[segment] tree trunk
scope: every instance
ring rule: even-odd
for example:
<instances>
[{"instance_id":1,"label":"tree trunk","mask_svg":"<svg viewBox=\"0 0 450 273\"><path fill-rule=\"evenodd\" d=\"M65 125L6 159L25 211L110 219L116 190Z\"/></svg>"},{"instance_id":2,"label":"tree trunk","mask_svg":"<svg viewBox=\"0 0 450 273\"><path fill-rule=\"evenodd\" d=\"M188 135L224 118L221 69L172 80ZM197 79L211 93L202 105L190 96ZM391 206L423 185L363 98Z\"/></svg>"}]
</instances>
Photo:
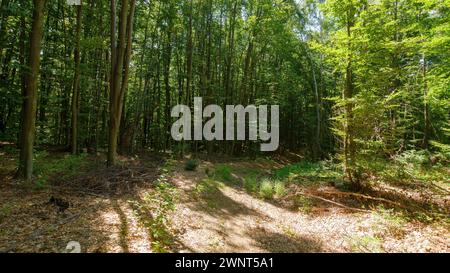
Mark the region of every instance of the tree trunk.
<instances>
[{"instance_id":1,"label":"tree trunk","mask_svg":"<svg viewBox=\"0 0 450 273\"><path fill-rule=\"evenodd\" d=\"M77 7L77 15L76 38L76 43L74 55L75 69L73 88L72 103L72 119L71 144L72 154L77 154L78 150L77 140L78 138L78 120L80 97L80 44L81 30L82 8L82 4Z\"/></svg>"},{"instance_id":2,"label":"tree trunk","mask_svg":"<svg viewBox=\"0 0 450 273\"><path fill-rule=\"evenodd\" d=\"M31 181L33 169L33 149L35 133L36 108L37 100L37 88L40 66L40 60L41 44L43 32L44 12L44 8L45 0L34 0L33 20L30 38L30 44L29 59L28 63L30 71L26 78L26 87L25 91L23 115L22 136L19 169L18 173L20 177L24 178L29 182Z\"/></svg>"},{"instance_id":3,"label":"tree trunk","mask_svg":"<svg viewBox=\"0 0 450 273\"><path fill-rule=\"evenodd\" d=\"M353 78L352 57L350 52L347 61L346 75L346 79L345 86L343 94L343 98L345 102L345 111L344 142L344 166L345 172L349 181L355 189L360 189L360 182L358 178L356 167L356 148L354 138L354 114L353 112L354 104L351 100L353 99L354 87ZM349 11L347 13L347 36L350 50L352 32L352 28L354 25L352 18L353 13Z\"/></svg>"},{"instance_id":4,"label":"tree trunk","mask_svg":"<svg viewBox=\"0 0 450 273\"><path fill-rule=\"evenodd\" d=\"M113 61L114 67L113 77L111 78L110 111L109 147L108 152L108 165L111 166L116 164L118 137L122 112L124 96L128 85L129 71L129 66L132 48L132 39L133 23L135 7L135 0L131 0L130 5L128 0L123 0L120 15L118 41L117 51L115 52L117 60ZM115 19L111 19L112 24L115 24ZM116 40L111 37L112 42ZM114 8L113 4L110 5ZM113 32L111 35L115 35Z\"/></svg>"},{"instance_id":5,"label":"tree trunk","mask_svg":"<svg viewBox=\"0 0 450 273\"><path fill-rule=\"evenodd\" d=\"M430 130L431 127L430 122L428 98L428 91L427 72L428 74L427 68L428 70L427 64L427 60L425 54L423 54L423 71L424 91L423 97L424 105L424 131L423 146L424 150L429 148Z\"/></svg>"}]
</instances>

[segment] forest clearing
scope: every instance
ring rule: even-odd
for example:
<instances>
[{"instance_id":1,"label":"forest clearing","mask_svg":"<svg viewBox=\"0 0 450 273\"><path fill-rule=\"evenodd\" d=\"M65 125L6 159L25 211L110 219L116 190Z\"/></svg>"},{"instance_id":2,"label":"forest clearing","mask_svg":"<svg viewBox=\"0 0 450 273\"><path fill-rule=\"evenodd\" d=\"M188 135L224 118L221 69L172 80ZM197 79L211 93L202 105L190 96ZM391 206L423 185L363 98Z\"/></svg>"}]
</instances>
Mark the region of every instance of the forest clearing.
<instances>
[{"instance_id":1,"label":"forest clearing","mask_svg":"<svg viewBox=\"0 0 450 273\"><path fill-rule=\"evenodd\" d=\"M450 0L20 0L0 0L0 253L335 253L450 253Z\"/></svg>"}]
</instances>

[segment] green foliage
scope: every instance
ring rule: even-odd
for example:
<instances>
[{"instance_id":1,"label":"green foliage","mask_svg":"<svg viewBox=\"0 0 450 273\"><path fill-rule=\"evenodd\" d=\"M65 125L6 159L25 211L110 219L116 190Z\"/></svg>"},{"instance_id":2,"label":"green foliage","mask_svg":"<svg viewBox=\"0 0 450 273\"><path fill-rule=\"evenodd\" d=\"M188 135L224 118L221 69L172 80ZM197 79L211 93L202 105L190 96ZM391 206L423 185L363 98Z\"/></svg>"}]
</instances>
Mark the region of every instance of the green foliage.
<instances>
[{"instance_id":1,"label":"green foliage","mask_svg":"<svg viewBox=\"0 0 450 273\"><path fill-rule=\"evenodd\" d=\"M250 193L255 193L258 191L259 187L258 179L257 176L253 175L248 175L243 178L243 185L246 191Z\"/></svg>"},{"instance_id":2,"label":"green foliage","mask_svg":"<svg viewBox=\"0 0 450 273\"><path fill-rule=\"evenodd\" d=\"M286 166L280 169L275 170L274 173L274 177L278 179L287 179L290 175L295 174L316 174L321 171L321 166L317 163L315 163L307 161L301 161L301 162L291 165Z\"/></svg>"},{"instance_id":3,"label":"green foliage","mask_svg":"<svg viewBox=\"0 0 450 273\"><path fill-rule=\"evenodd\" d=\"M272 199L274 195L275 194L273 181L272 181L268 179L263 179L260 185L259 194L262 198L268 199Z\"/></svg>"},{"instance_id":4,"label":"green foliage","mask_svg":"<svg viewBox=\"0 0 450 273\"><path fill-rule=\"evenodd\" d=\"M188 160L185 164L185 170L188 171L194 171L198 168L199 164L200 163L196 160Z\"/></svg>"},{"instance_id":5,"label":"green foliage","mask_svg":"<svg viewBox=\"0 0 450 273\"><path fill-rule=\"evenodd\" d=\"M37 178L37 183L38 187L47 187L49 180L53 178L63 180L76 176L79 173L81 169L87 167L90 163L87 154L75 155L66 155L61 158L55 158L51 156L45 151L40 151L35 153L35 162L34 172Z\"/></svg>"},{"instance_id":6,"label":"green foliage","mask_svg":"<svg viewBox=\"0 0 450 273\"><path fill-rule=\"evenodd\" d=\"M377 231L378 237L382 237L387 235L392 236L398 238L402 238L405 233L405 225L407 224L407 220L400 214L395 212L391 209L386 209L382 206L379 206L374 214L375 220L374 227L373 225L372 230Z\"/></svg>"},{"instance_id":7,"label":"green foliage","mask_svg":"<svg viewBox=\"0 0 450 273\"><path fill-rule=\"evenodd\" d=\"M410 150L398 155L394 157L394 161L404 167L411 168L409 167L420 166L424 166L428 164L429 164L430 153L428 152L423 150L419 151L414 150Z\"/></svg>"},{"instance_id":8,"label":"green foliage","mask_svg":"<svg viewBox=\"0 0 450 273\"><path fill-rule=\"evenodd\" d=\"M333 119L333 132L342 142L346 142L352 153L343 151L345 146L341 144L342 161L346 163L349 170L359 175L373 171L369 160L378 157L393 157L400 151L417 149L427 147L429 143L444 149L449 144L449 137L444 135L448 124L449 74L443 71L448 71L448 41L450 32L448 27L449 5L444 1L435 0L419 1L371 1L367 2L326 0L321 8L325 15L321 25L328 34L310 42L312 48L325 55L325 62L337 77L337 92L330 95L333 99L335 112ZM347 91L339 95L339 89Z\"/></svg>"},{"instance_id":9,"label":"green foliage","mask_svg":"<svg viewBox=\"0 0 450 273\"><path fill-rule=\"evenodd\" d=\"M373 172L378 175L387 182L393 181L405 183L409 183L413 181L431 183L436 183L448 181L450 180L450 176L448 174L448 168L445 163L445 159L441 159L445 164L440 163L438 155L434 155L426 151L420 150L419 151L411 150L412 151L407 151L394 157L392 161L382 160L378 160L378 168L373 168ZM437 160L436 164L432 164L433 160Z\"/></svg>"},{"instance_id":10,"label":"green foliage","mask_svg":"<svg viewBox=\"0 0 450 273\"><path fill-rule=\"evenodd\" d=\"M209 179L204 179L197 184L194 191L197 197L202 197L213 196L218 190L222 185L221 183L213 179L207 178Z\"/></svg>"},{"instance_id":11,"label":"green foliage","mask_svg":"<svg viewBox=\"0 0 450 273\"><path fill-rule=\"evenodd\" d=\"M397 155L406 151L427 149L431 152L438 150L441 164L448 164L450 156L449 120L450 68L450 52L449 2L440 0L360 1L356 0L296 1L254 1L137 1L133 36L132 57L123 116L124 140L132 135L129 150L170 151L175 155L193 151L223 152L228 154L257 155L258 142L236 142L228 144L185 141L174 143L167 131L173 121L169 111L177 103L192 105L192 97L202 94L207 95L208 103L220 105L233 104L280 105L281 146L285 150L313 155L318 158L338 153L347 170L363 180L368 175L381 172L386 159L396 158L395 168L385 171L393 175L422 177L427 164L405 163ZM74 60L74 37L76 9L54 2L45 6L44 42L42 47L36 130L36 144L68 145L69 139ZM103 26L110 13L108 3L100 1L82 12L81 56L92 56L82 59L80 84L79 139L80 148L102 149L108 144L108 82L104 79L109 72L111 52L99 49L110 48L108 29ZM23 38L29 35L33 6L30 2L8 1L2 9L0 39L1 56L0 117L0 139L12 142L20 135L23 80L21 76L29 69L23 63ZM274 178L286 183L337 180L343 173L334 167L305 161L276 171ZM79 163L54 163L62 166L50 166L37 158L36 172L41 184L46 184L48 172L59 172ZM221 166L213 174L218 180L235 183L231 170ZM256 190L254 178L243 183L251 192ZM185 166L187 170L196 170L196 163L189 161ZM343 151L351 145L351 151Z\"/></svg>"},{"instance_id":12,"label":"green foliage","mask_svg":"<svg viewBox=\"0 0 450 273\"><path fill-rule=\"evenodd\" d=\"M342 172L339 167L339 166L329 162L324 161L322 162L316 162L302 161L295 164L289 165L279 169L274 170L273 175L275 179L283 181L287 181L289 183L293 182L302 183L321 182L334 181L338 179L342 176Z\"/></svg>"},{"instance_id":13,"label":"green foliage","mask_svg":"<svg viewBox=\"0 0 450 273\"><path fill-rule=\"evenodd\" d=\"M155 190L145 194L141 201L137 202L131 202L133 205L136 213L143 224L148 230L152 240L151 244L153 252L162 253L170 252L170 248L174 242L170 229L168 214L176 209L177 193L175 188L163 179L156 186Z\"/></svg>"},{"instance_id":14,"label":"green foliage","mask_svg":"<svg viewBox=\"0 0 450 273\"><path fill-rule=\"evenodd\" d=\"M278 197L282 197L286 195L287 191L285 183L281 181L275 181L274 184L274 188L275 196Z\"/></svg>"},{"instance_id":15,"label":"green foliage","mask_svg":"<svg viewBox=\"0 0 450 273\"><path fill-rule=\"evenodd\" d=\"M214 177L217 179L224 182L234 182L235 179L234 178L232 174L232 169L230 166L222 164L215 166Z\"/></svg>"}]
</instances>

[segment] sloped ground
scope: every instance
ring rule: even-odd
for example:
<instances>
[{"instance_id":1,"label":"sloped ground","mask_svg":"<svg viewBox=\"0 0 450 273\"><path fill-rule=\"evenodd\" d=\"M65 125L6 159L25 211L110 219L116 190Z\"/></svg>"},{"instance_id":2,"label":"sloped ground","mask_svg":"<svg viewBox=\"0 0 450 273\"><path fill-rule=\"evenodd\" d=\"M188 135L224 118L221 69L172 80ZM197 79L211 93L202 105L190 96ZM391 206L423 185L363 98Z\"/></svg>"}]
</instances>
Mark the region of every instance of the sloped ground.
<instances>
[{"instance_id":1,"label":"sloped ground","mask_svg":"<svg viewBox=\"0 0 450 273\"><path fill-rule=\"evenodd\" d=\"M245 190L239 182L245 170L257 170L261 176L267 176L275 168L279 168L288 163L280 160L259 160L214 162L201 161L198 169L193 172L184 170L184 160L174 160L166 162L158 158L122 158L122 166L112 170L103 169L101 160L88 158L88 168L75 169L76 177L62 179L60 175L49 180L53 186L39 189L17 183L12 177L15 164L14 159L3 152L0 162L0 252L63 252L70 241L80 242L83 252L159 252L163 251L184 252L450 252L450 231L446 219L432 221L406 220L390 210L376 208L375 203L390 205L382 200L362 201L353 196L332 196L328 193L338 191L326 183L315 186L300 187L294 184L289 187L285 196L267 200ZM216 167L225 163L230 166L233 184L220 181L211 175ZM169 194L159 193L158 183L165 183L175 190ZM70 205L65 209L49 201L52 195L66 202ZM447 200L448 196L441 196L439 200ZM168 209L173 201L175 209Z\"/></svg>"}]
</instances>

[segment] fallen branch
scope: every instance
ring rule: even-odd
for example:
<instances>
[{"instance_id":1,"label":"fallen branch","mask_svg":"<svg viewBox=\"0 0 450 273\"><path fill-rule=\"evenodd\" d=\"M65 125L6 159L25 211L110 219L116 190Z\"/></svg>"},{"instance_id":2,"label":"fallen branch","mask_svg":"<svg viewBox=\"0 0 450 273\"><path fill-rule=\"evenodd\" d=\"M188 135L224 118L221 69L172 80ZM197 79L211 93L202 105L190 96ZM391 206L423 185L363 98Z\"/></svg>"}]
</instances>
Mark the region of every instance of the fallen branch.
<instances>
[{"instance_id":1,"label":"fallen branch","mask_svg":"<svg viewBox=\"0 0 450 273\"><path fill-rule=\"evenodd\" d=\"M371 200L383 202L396 206L411 212L414 212L412 208L404 205L398 202L397 202L383 198L370 196L356 193L342 192L322 192L323 194L336 195L345 196L349 196L363 198L369 200ZM417 205L410 204L411 206L420 210L424 213L429 216L437 215L438 216L446 215L446 214L431 212Z\"/></svg>"},{"instance_id":2,"label":"fallen branch","mask_svg":"<svg viewBox=\"0 0 450 273\"><path fill-rule=\"evenodd\" d=\"M322 192L320 193L331 195L346 196L357 197L369 200L378 201L387 203L401 207L405 209L409 209L407 207L397 202L383 198L378 197L374 197L366 195L356 193L342 192Z\"/></svg>"},{"instance_id":3,"label":"fallen branch","mask_svg":"<svg viewBox=\"0 0 450 273\"><path fill-rule=\"evenodd\" d=\"M350 210L358 211L359 212L369 213L372 211L368 210L362 209L350 207L345 205L328 199L314 195L301 192L297 194L303 195L307 197L314 198L328 203L333 204L340 207Z\"/></svg>"}]
</instances>

